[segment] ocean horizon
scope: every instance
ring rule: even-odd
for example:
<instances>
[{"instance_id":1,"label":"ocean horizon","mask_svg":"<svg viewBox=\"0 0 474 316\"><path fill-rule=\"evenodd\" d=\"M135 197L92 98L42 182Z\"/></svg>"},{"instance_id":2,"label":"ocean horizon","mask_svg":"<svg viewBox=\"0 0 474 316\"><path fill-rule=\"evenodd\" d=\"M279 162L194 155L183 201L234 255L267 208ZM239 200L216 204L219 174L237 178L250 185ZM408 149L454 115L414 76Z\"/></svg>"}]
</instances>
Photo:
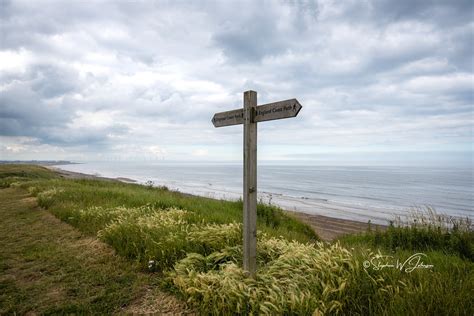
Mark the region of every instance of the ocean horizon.
<instances>
[{"instance_id":1,"label":"ocean horizon","mask_svg":"<svg viewBox=\"0 0 474 316\"><path fill-rule=\"evenodd\" d=\"M265 162L258 165L258 197L259 201L276 205L287 210L351 220L381 224L387 224L398 216L402 218L416 208L429 206L435 209L438 214L474 219L474 198L473 194L474 182L472 167L410 166L327 166L296 164L284 164L277 162ZM155 186L165 186L172 190L217 199L236 200L242 197L242 164L237 162L171 162L167 161L141 162L105 162L81 162L77 164L57 165L59 169L114 178L129 178L143 184L151 180Z\"/></svg>"}]
</instances>

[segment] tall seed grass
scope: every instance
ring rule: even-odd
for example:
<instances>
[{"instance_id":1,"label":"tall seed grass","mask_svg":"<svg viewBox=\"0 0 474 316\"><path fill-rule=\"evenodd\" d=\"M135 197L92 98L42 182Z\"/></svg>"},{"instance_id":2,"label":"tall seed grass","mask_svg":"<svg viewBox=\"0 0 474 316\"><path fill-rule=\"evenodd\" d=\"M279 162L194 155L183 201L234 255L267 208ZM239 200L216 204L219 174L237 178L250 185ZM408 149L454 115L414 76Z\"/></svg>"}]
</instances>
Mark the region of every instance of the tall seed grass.
<instances>
[{"instance_id":1,"label":"tall seed grass","mask_svg":"<svg viewBox=\"0 0 474 316\"><path fill-rule=\"evenodd\" d=\"M186 243L186 237L193 217L189 212L177 209L168 209L166 210L156 210L151 214L128 216L120 216L114 220L98 233L99 238L113 246L119 254L127 257L136 259L144 263L153 260L156 267L162 269L171 265L177 260L185 256L188 246Z\"/></svg>"},{"instance_id":2,"label":"tall seed grass","mask_svg":"<svg viewBox=\"0 0 474 316\"><path fill-rule=\"evenodd\" d=\"M459 231L464 232L472 231L473 229L472 220L468 217L461 217L451 216L446 214L438 213L434 207L427 205L423 207L412 207L405 217L397 216L394 221L393 226L400 227L409 227L423 229L433 229L440 230L443 232Z\"/></svg>"},{"instance_id":3,"label":"tall seed grass","mask_svg":"<svg viewBox=\"0 0 474 316\"><path fill-rule=\"evenodd\" d=\"M193 225L190 230L186 238L189 243L193 244L195 249L200 253L208 254L214 251L219 250L225 247L234 246L240 244L242 241L242 224L233 222L228 224L217 224Z\"/></svg>"},{"instance_id":4,"label":"tall seed grass","mask_svg":"<svg viewBox=\"0 0 474 316\"><path fill-rule=\"evenodd\" d=\"M372 247L382 247L392 251L405 250L421 251L438 250L448 254L455 254L474 262L474 233L471 220L468 218L460 218L438 213L431 207L418 208L413 208L408 215L403 218L398 217L390 223L389 227L384 231L378 230L369 230L365 233L357 236L348 236L340 239L345 243L351 244L358 243L364 243L368 244Z\"/></svg>"},{"instance_id":5,"label":"tall seed grass","mask_svg":"<svg viewBox=\"0 0 474 316\"><path fill-rule=\"evenodd\" d=\"M194 212L173 208L163 209L155 208L152 204L139 207L129 208L122 206L109 208L99 207L91 207L79 210L68 218L69 222L90 232L97 232L97 236L102 240L113 246L119 254L139 261L145 266L148 262L153 261L152 269L162 270L170 267L178 260L182 258L189 252L195 252L207 255L222 248L236 245L242 242L242 229L241 224L233 223L223 224L207 223L198 215Z\"/></svg>"},{"instance_id":6,"label":"tall seed grass","mask_svg":"<svg viewBox=\"0 0 474 316\"><path fill-rule=\"evenodd\" d=\"M58 194L63 192L64 190L60 188L54 187L50 189L42 191L38 191L34 186L30 191L30 193L35 193L37 198L38 202L39 205L46 208L50 206L54 201L55 196Z\"/></svg>"},{"instance_id":7,"label":"tall seed grass","mask_svg":"<svg viewBox=\"0 0 474 316\"><path fill-rule=\"evenodd\" d=\"M336 313L342 312L345 304L344 294L354 275L360 272L360 265L352 256L351 252L337 244L330 245L319 243L315 245L262 236L258 243L258 271L255 279L250 278L241 268L242 250L240 246L225 248L208 256L190 254L176 264L173 271L169 273L170 281L189 302L205 313L217 314L293 314L298 315Z\"/></svg>"}]
</instances>

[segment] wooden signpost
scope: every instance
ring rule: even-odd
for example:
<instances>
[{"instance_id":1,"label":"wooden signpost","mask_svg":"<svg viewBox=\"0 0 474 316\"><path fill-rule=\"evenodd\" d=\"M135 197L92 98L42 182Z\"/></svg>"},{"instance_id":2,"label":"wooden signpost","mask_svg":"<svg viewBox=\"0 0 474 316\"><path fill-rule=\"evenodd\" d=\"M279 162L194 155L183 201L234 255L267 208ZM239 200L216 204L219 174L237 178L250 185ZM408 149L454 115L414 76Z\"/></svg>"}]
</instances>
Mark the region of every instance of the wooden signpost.
<instances>
[{"instance_id":1,"label":"wooden signpost","mask_svg":"<svg viewBox=\"0 0 474 316\"><path fill-rule=\"evenodd\" d=\"M243 212L243 268L254 278L256 269L256 241L257 233L256 226L257 216L256 212L257 204L257 122L296 117L302 107L300 103L295 99L291 99L257 106L257 93L254 91L244 91L243 109L239 109L217 113L212 117L212 122L215 127L221 127L240 124L244 125L244 151Z\"/></svg>"}]
</instances>

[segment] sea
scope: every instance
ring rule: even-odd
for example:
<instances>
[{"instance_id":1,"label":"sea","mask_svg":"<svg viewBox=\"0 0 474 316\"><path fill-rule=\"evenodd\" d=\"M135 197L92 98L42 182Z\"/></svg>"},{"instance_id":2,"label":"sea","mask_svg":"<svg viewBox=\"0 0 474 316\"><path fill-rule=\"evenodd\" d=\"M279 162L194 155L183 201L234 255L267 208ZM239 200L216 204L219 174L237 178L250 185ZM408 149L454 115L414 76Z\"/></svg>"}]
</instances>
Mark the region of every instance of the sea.
<instances>
[{"instance_id":1,"label":"sea","mask_svg":"<svg viewBox=\"0 0 474 316\"><path fill-rule=\"evenodd\" d=\"M402 219L416 208L433 207L437 213L474 220L474 184L473 169L466 167L416 167L412 166L398 167L376 166L319 166L290 164L258 163L258 197L259 201L276 205L287 210L359 221L386 224L400 216ZM113 178L122 177L131 179L143 184L151 180L155 186L165 186L172 190L218 199L236 200L242 197L243 177L242 164L224 162L200 163L158 161L150 162L89 162L56 166L65 170Z\"/></svg>"}]
</instances>

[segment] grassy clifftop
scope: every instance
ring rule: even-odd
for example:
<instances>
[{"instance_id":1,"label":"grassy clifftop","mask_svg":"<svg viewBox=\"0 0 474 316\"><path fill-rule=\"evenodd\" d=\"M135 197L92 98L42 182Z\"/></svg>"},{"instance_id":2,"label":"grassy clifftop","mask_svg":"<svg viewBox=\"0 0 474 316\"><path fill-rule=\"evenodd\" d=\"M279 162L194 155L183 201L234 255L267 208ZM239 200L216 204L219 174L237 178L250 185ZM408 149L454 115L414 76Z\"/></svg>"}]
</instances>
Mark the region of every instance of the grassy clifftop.
<instances>
[{"instance_id":1,"label":"grassy clifftop","mask_svg":"<svg viewBox=\"0 0 474 316\"><path fill-rule=\"evenodd\" d=\"M321 243L311 228L286 215L278 208L266 205L258 205L258 270L256 279L250 279L240 267L242 258L241 239L242 203L216 200L186 195L163 188L154 188L112 181L63 179L53 172L41 167L5 165L0 167L0 186L8 190L17 190L35 197L40 206L92 238L97 238L110 245L125 260L137 265L136 273L144 272L157 279L158 287L186 300L189 306L203 313L220 314L398 314L402 315L429 314L472 314L474 309L471 297L474 287L474 265L470 256L473 238L472 231L455 232L447 230L418 233L419 228L390 229L386 232L370 232L331 243ZM417 257L406 264L407 259L419 252L424 252ZM423 243L416 243L416 236L423 236ZM10 291L13 297L21 294ZM115 303L112 296L109 306ZM14 305L8 311L15 311Z\"/></svg>"}]
</instances>

